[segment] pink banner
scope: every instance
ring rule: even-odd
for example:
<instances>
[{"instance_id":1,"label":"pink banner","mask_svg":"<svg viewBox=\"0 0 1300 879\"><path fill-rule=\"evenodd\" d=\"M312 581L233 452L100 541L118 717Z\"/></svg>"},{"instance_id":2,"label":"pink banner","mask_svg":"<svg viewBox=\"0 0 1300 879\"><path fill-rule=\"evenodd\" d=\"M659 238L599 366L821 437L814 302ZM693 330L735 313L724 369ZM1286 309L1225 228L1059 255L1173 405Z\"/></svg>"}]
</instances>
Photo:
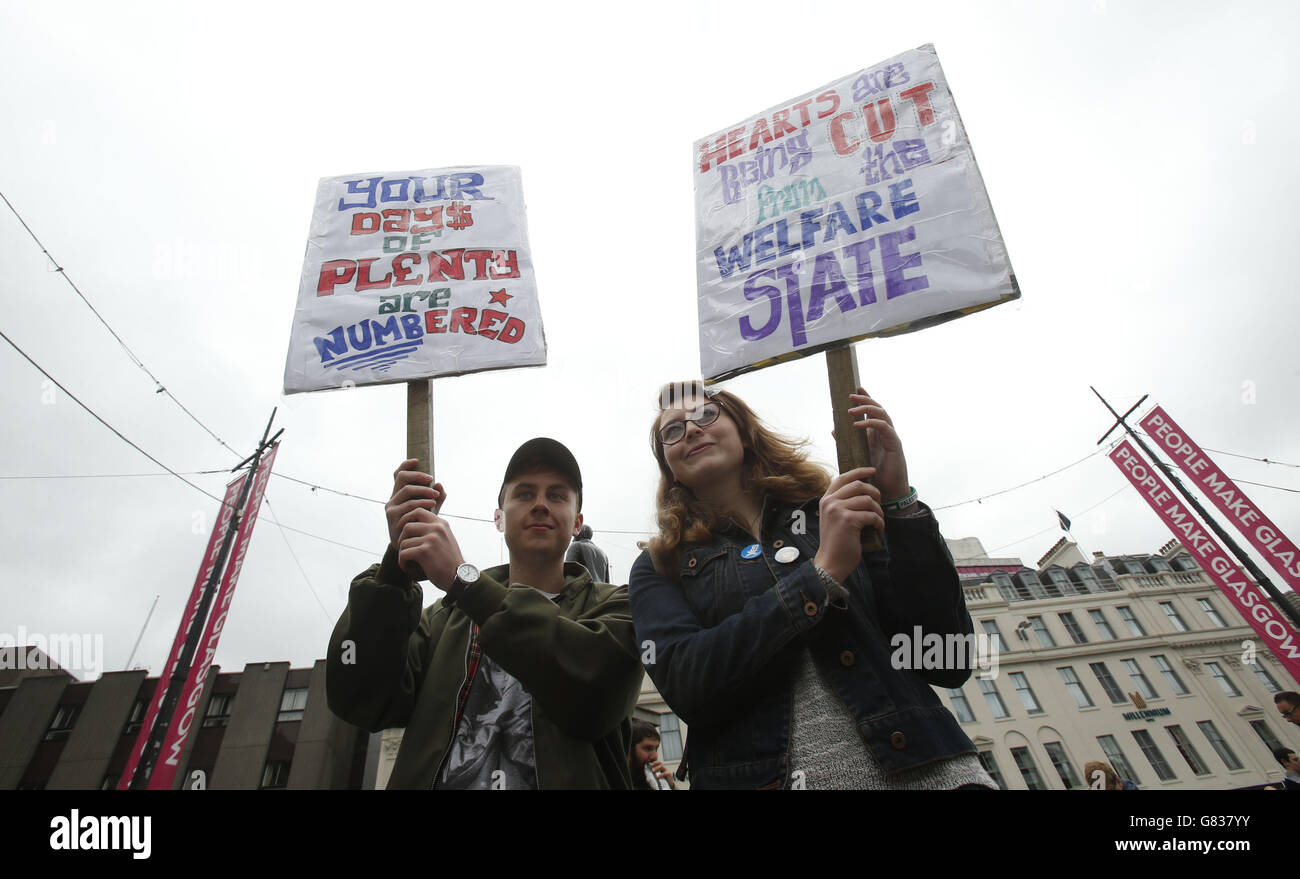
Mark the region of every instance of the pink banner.
<instances>
[{"instance_id":1,"label":"pink banner","mask_svg":"<svg viewBox=\"0 0 1300 879\"><path fill-rule=\"evenodd\" d=\"M1190 550L1205 573L1214 581L1292 676L1300 681L1300 638L1258 585L1251 583L1182 503L1176 499L1162 477L1139 456L1135 448L1126 439L1110 453L1110 457L1184 546Z\"/></svg>"},{"instance_id":2,"label":"pink banner","mask_svg":"<svg viewBox=\"0 0 1300 879\"><path fill-rule=\"evenodd\" d=\"M1229 518L1257 551L1277 570L1294 591L1300 591L1300 549L1223 473L1167 414L1161 407L1157 406L1141 421L1141 426L1202 490L1225 516Z\"/></svg>"},{"instance_id":3,"label":"pink banner","mask_svg":"<svg viewBox=\"0 0 1300 879\"><path fill-rule=\"evenodd\" d=\"M251 538L278 448L277 443L259 463L244 515L240 523L231 555L219 590L213 602L202 638L196 651L178 703L175 720L169 727L148 785L151 790L171 790L192 725L204 684L211 667Z\"/></svg>"},{"instance_id":4,"label":"pink banner","mask_svg":"<svg viewBox=\"0 0 1300 879\"><path fill-rule=\"evenodd\" d=\"M218 520L214 525L200 568L183 614L167 660L152 697L139 734L118 785L117 790L127 790L141 758L175 670L188 633L198 622L196 618L204 585L210 579L219 554L220 539L234 513L234 507L247 474L241 474L227 486Z\"/></svg>"}]
</instances>

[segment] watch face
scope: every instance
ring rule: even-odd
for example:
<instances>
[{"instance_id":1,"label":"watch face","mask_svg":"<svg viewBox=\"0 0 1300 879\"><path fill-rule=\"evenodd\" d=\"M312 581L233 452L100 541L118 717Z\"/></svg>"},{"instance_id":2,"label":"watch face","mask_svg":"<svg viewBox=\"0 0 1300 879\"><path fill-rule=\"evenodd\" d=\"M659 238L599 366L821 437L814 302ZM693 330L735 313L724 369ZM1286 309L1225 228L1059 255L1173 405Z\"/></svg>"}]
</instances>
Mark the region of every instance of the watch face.
<instances>
[{"instance_id":1,"label":"watch face","mask_svg":"<svg viewBox=\"0 0 1300 879\"><path fill-rule=\"evenodd\" d=\"M479 572L476 567L468 563L464 563L456 568L456 575L459 580L464 583L471 583L476 582L479 577Z\"/></svg>"}]
</instances>

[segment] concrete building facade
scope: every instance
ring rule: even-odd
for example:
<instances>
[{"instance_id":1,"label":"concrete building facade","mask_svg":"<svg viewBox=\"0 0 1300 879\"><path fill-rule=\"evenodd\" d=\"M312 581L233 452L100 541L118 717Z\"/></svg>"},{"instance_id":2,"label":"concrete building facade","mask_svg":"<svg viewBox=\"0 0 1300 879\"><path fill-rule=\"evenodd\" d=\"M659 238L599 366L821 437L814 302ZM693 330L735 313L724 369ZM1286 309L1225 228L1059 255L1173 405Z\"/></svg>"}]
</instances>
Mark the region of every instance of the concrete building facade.
<instances>
[{"instance_id":1,"label":"concrete building facade","mask_svg":"<svg viewBox=\"0 0 1300 879\"><path fill-rule=\"evenodd\" d=\"M1300 750L1300 729L1281 719L1273 704L1273 693L1300 688L1185 548L1173 540L1157 554L1085 558L1074 543L1062 539L1031 569L1016 559L992 559L972 550L970 538L951 543L976 631L999 645L997 668L977 671L961 689L936 689L975 743L986 769L1007 789L1078 789L1090 783L1082 776L1085 762L1103 760L1144 789L1232 789L1279 781L1283 771L1271 754L1278 744Z\"/></svg>"},{"instance_id":2,"label":"concrete building facade","mask_svg":"<svg viewBox=\"0 0 1300 879\"><path fill-rule=\"evenodd\" d=\"M366 787L368 735L334 716L326 704L324 659L310 669L291 669L288 663L253 663L239 673L223 674L214 666L206 681L188 734L173 789L317 789ZM118 784L159 681L141 670L106 673L93 682L83 682L68 674L27 674L10 676L0 688L0 789L114 789Z\"/></svg>"}]
</instances>

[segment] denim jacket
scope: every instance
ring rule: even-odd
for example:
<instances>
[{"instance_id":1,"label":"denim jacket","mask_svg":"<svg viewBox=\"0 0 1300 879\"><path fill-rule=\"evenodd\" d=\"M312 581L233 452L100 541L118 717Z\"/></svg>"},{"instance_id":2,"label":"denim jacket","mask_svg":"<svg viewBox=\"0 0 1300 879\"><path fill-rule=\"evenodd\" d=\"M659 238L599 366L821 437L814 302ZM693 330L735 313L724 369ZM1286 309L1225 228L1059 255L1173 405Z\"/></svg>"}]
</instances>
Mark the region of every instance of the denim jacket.
<instances>
[{"instance_id":1,"label":"denim jacket","mask_svg":"<svg viewBox=\"0 0 1300 879\"><path fill-rule=\"evenodd\" d=\"M788 753L793 719L793 682L804 649L810 649L819 671L851 712L864 741L886 773L896 773L976 749L929 685L958 688L970 677L969 653L944 668L913 670L893 667L891 638L906 635L908 657L919 625L922 635L970 635L973 629L955 567L930 510L913 518L887 518L884 550L866 555L845 584L850 594L843 607L832 604L812 562L819 545L818 499L802 505L764 504L761 553L754 550L752 537L733 525L719 530L710 543L684 544L677 581L656 572L648 552L638 557L630 576L631 610L646 669L669 706L688 724L688 758L692 788L770 788L790 785ZM796 547L798 558L782 563L775 555L784 547Z\"/></svg>"}]
</instances>

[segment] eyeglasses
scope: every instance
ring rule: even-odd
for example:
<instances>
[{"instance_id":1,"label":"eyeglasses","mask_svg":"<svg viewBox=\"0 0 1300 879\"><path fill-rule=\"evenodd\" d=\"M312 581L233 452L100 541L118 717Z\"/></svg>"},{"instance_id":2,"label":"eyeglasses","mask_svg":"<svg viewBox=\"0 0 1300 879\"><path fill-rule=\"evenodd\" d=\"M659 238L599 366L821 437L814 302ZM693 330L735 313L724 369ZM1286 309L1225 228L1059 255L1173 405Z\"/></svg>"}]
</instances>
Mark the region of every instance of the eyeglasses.
<instances>
[{"instance_id":1,"label":"eyeglasses","mask_svg":"<svg viewBox=\"0 0 1300 879\"><path fill-rule=\"evenodd\" d=\"M706 427L717 421L722 411L721 406L715 402L705 402L690 412L683 414L685 418L673 421L658 430L658 435L661 442L665 446L674 444L683 439L687 431L686 421L691 421L701 428Z\"/></svg>"},{"instance_id":2,"label":"eyeglasses","mask_svg":"<svg viewBox=\"0 0 1300 879\"><path fill-rule=\"evenodd\" d=\"M1286 719L1290 719L1293 714L1299 706L1293 706L1289 709L1283 711L1279 706L1279 711L1281 716Z\"/></svg>"}]
</instances>

